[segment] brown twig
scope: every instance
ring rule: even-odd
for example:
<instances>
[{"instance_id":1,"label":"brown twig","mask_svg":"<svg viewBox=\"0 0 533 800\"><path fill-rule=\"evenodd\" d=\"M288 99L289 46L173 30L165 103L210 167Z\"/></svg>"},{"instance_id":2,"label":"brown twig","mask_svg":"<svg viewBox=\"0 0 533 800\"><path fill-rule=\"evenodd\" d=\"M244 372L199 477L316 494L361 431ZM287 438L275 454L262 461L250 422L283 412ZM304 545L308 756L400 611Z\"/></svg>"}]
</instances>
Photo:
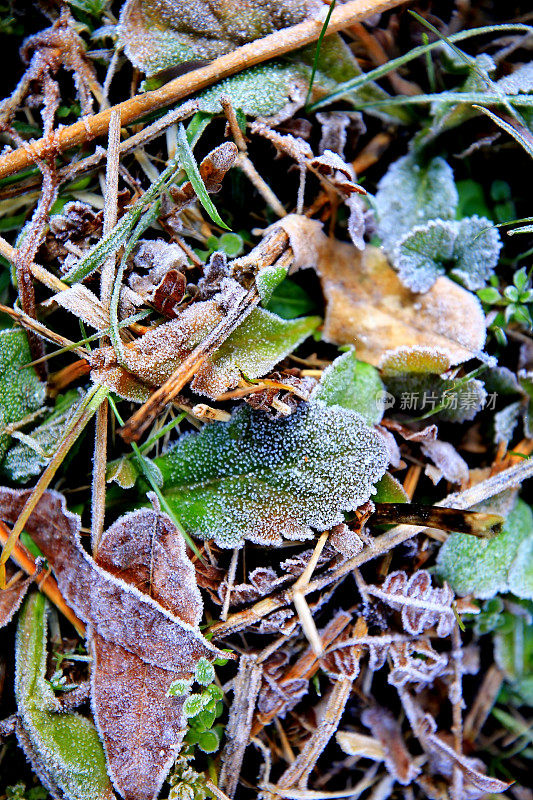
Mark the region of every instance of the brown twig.
<instances>
[{"instance_id":1,"label":"brown twig","mask_svg":"<svg viewBox=\"0 0 533 800\"><path fill-rule=\"evenodd\" d=\"M42 576L38 576L36 579L37 586L64 615L73 625L80 636L85 636L85 627L83 623L66 603L61 594L54 578L47 572L43 572ZM10 557L14 562L30 576L34 575L37 570L35 560L26 548L18 541L14 547ZM11 532L4 522L0 521L0 542L3 546L7 542Z\"/></svg>"},{"instance_id":2,"label":"brown twig","mask_svg":"<svg viewBox=\"0 0 533 800\"><path fill-rule=\"evenodd\" d=\"M110 109L106 109L92 116L54 132L53 143L55 152L60 153L106 134L112 111L120 111L121 124L125 126L156 110L166 107L229 76L248 68L302 47L317 40L323 27L323 18L315 18L281 30L245 45L226 55L222 56L205 66L178 77L157 90L134 97ZM334 33L360 20L402 4L406 0L352 0L336 7L331 16L328 28L328 33ZM44 137L20 148L0 158L0 178L12 175L46 157L52 145L51 137Z\"/></svg>"}]
</instances>

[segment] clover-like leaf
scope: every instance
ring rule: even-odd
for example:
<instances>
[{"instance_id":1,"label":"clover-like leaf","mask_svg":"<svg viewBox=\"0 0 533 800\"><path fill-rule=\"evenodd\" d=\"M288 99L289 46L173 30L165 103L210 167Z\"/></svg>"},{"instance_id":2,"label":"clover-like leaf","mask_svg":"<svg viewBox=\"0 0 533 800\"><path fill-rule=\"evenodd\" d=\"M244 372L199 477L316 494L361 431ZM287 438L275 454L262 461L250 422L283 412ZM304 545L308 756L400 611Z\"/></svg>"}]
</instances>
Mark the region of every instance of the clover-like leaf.
<instances>
[{"instance_id":1,"label":"clover-like leaf","mask_svg":"<svg viewBox=\"0 0 533 800\"><path fill-rule=\"evenodd\" d=\"M164 478L163 492L169 505L179 511L181 521L192 535L213 538L222 547L238 547L246 539L266 544L280 544L284 538L305 539L312 535L311 527L322 530L344 521L343 511L354 510L371 497L374 483L384 474L388 461L385 444L379 434L369 427L361 415L338 406L330 407L319 401L301 407L287 419L272 421L261 413L242 408L236 411L228 422L206 426L200 433L183 435L174 448L156 460Z\"/></svg>"},{"instance_id":2,"label":"clover-like leaf","mask_svg":"<svg viewBox=\"0 0 533 800\"><path fill-rule=\"evenodd\" d=\"M114 796L107 772L104 752L94 725L86 718L74 713L59 713L60 707L49 684L45 679L47 660L47 601L43 594L35 593L28 597L20 614L17 634L16 655L17 672L16 683L16 693L19 721L17 725L17 737L40 780L54 797L62 797L66 800L111 800Z\"/></svg>"},{"instance_id":3,"label":"clover-like leaf","mask_svg":"<svg viewBox=\"0 0 533 800\"><path fill-rule=\"evenodd\" d=\"M414 292L427 292L439 276L448 271L468 289L473 290L480 289L494 272L502 245L498 232L488 219L475 216L459 221L432 220L424 225L415 227L398 241L392 256L393 263L396 268L403 283Z\"/></svg>"},{"instance_id":4,"label":"clover-like leaf","mask_svg":"<svg viewBox=\"0 0 533 800\"><path fill-rule=\"evenodd\" d=\"M441 220L432 220L423 225L417 225L398 241L392 257L393 263L403 284L415 292L426 292L432 287L439 275L443 275L446 270L446 264L452 260L456 233L455 223Z\"/></svg>"},{"instance_id":5,"label":"clover-like leaf","mask_svg":"<svg viewBox=\"0 0 533 800\"><path fill-rule=\"evenodd\" d=\"M454 533L442 546L439 552L437 563L439 575L447 581L459 595L471 594L479 598L490 598L498 593L511 592L520 597L533 599L533 573L532 562L533 540L533 515L531 509L525 502L520 500L508 516L502 533L492 539L480 539L464 534Z\"/></svg>"},{"instance_id":6,"label":"clover-like leaf","mask_svg":"<svg viewBox=\"0 0 533 800\"><path fill-rule=\"evenodd\" d=\"M207 686L215 680L215 672L211 663L204 657L201 657L196 665L194 674L195 680L203 686Z\"/></svg>"},{"instance_id":7,"label":"clover-like leaf","mask_svg":"<svg viewBox=\"0 0 533 800\"><path fill-rule=\"evenodd\" d=\"M458 200L458 196L451 169L444 159L437 157L423 165L415 155L410 154L394 162L380 182L376 196L376 203L379 223L378 230L386 249L390 251L397 241L414 227L434 219L449 220L454 218Z\"/></svg>"},{"instance_id":8,"label":"clover-like leaf","mask_svg":"<svg viewBox=\"0 0 533 800\"><path fill-rule=\"evenodd\" d=\"M502 244L498 230L488 218L474 216L462 220L456 223L457 229L451 272L452 276L457 277L467 289L474 290L482 288L493 273L497 265Z\"/></svg>"},{"instance_id":9,"label":"clover-like leaf","mask_svg":"<svg viewBox=\"0 0 533 800\"><path fill-rule=\"evenodd\" d=\"M366 419L369 424L377 424L383 416L383 405L379 403L377 399L384 388L383 384L375 367L357 359L354 350L350 351L336 358L333 362L323 373L320 382L313 393L313 399L318 399L330 406L337 405L358 412Z\"/></svg>"},{"instance_id":10,"label":"clover-like leaf","mask_svg":"<svg viewBox=\"0 0 533 800\"><path fill-rule=\"evenodd\" d=\"M20 421L43 405L46 389L45 384L40 381L33 367L22 368L32 360L26 333L19 329L7 329L0 332L0 461L4 456L9 444L10 436L1 432L5 426Z\"/></svg>"}]
</instances>

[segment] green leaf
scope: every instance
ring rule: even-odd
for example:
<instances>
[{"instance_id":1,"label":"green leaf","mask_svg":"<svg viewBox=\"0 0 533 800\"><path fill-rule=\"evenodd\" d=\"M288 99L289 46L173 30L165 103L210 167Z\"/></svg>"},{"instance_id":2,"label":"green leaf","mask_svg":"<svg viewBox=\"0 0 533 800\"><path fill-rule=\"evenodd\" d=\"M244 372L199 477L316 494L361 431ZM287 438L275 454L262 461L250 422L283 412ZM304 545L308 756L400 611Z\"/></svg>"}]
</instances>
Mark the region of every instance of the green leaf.
<instances>
[{"instance_id":1,"label":"green leaf","mask_svg":"<svg viewBox=\"0 0 533 800\"><path fill-rule=\"evenodd\" d=\"M393 264L398 271L401 281L411 290L417 292L427 292L439 276L448 272L470 290L481 289L493 273L498 262L499 254L502 245L498 231L487 218L471 217L458 221L431 220L424 225L416 226L399 240L392 255Z\"/></svg>"},{"instance_id":2,"label":"green leaf","mask_svg":"<svg viewBox=\"0 0 533 800\"><path fill-rule=\"evenodd\" d=\"M80 394L75 391L71 391L57 397L54 410L48 416L43 423L21 439L20 443L12 447L6 455L2 469L12 480L21 483L25 483L40 473L52 457L80 400Z\"/></svg>"},{"instance_id":3,"label":"green leaf","mask_svg":"<svg viewBox=\"0 0 533 800\"><path fill-rule=\"evenodd\" d=\"M217 751L220 744L220 740L215 731L210 730L200 733L198 739L198 746L203 752L208 753L212 753Z\"/></svg>"},{"instance_id":4,"label":"green leaf","mask_svg":"<svg viewBox=\"0 0 533 800\"><path fill-rule=\"evenodd\" d=\"M292 280L286 277L274 290L265 307L270 311L285 319L290 319L307 314L315 309L315 304L303 288Z\"/></svg>"},{"instance_id":5,"label":"green leaf","mask_svg":"<svg viewBox=\"0 0 533 800\"><path fill-rule=\"evenodd\" d=\"M490 598L499 593L512 592L519 597L533 599L533 562L531 558L533 550L533 515L531 509L525 502L520 500L507 519L503 532L492 539L480 539L464 534L453 533L440 549L437 561L438 574L448 582L459 595L471 594L479 598Z\"/></svg>"},{"instance_id":6,"label":"green leaf","mask_svg":"<svg viewBox=\"0 0 533 800\"><path fill-rule=\"evenodd\" d=\"M206 657L201 657L196 666L194 676L196 681L202 685L207 686L215 681L215 671L212 665Z\"/></svg>"},{"instance_id":7,"label":"green leaf","mask_svg":"<svg viewBox=\"0 0 533 800\"><path fill-rule=\"evenodd\" d=\"M276 115L290 103L289 98L300 95L302 105L307 83L307 69L297 64L290 64L278 61L271 61L266 64L257 66L225 79L200 94L198 98L200 110L212 114L221 113L220 96L223 94L228 96L234 108L239 109L246 115L252 117Z\"/></svg>"},{"instance_id":8,"label":"green leaf","mask_svg":"<svg viewBox=\"0 0 533 800\"><path fill-rule=\"evenodd\" d=\"M267 304L271 299L273 293L278 286L286 277L288 268L282 265L274 264L260 270L256 277L256 285L263 304Z\"/></svg>"},{"instance_id":9,"label":"green leaf","mask_svg":"<svg viewBox=\"0 0 533 800\"><path fill-rule=\"evenodd\" d=\"M182 522L191 534L214 539L221 547L239 547L245 539L266 544L280 544L284 538L305 539L312 535L311 527L322 530L344 521L343 511L354 510L371 497L374 482L382 476L388 463L388 456L382 439L358 413L336 406L331 408L319 401L301 405L289 418L274 421L245 407L237 410L228 422L208 425L200 433L183 435L174 448L156 460L164 478L163 493L170 507L176 510Z\"/></svg>"},{"instance_id":10,"label":"green leaf","mask_svg":"<svg viewBox=\"0 0 533 800\"><path fill-rule=\"evenodd\" d=\"M179 697L186 695L191 689L192 685L192 681L185 679L179 679L172 682L167 692L167 696L174 697L174 696Z\"/></svg>"},{"instance_id":11,"label":"green leaf","mask_svg":"<svg viewBox=\"0 0 533 800\"><path fill-rule=\"evenodd\" d=\"M107 772L104 752L94 725L86 718L74 713L58 713L59 705L49 684L45 679L47 656L46 640L47 632L47 602L43 594L35 593L28 597L20 614L16 646L16 696L21 728L18 738L39 778L54 796L64 797L68 800L111 800L114 796Z\"/></svg>"},{"instance_id":12,"label":"green leaf","mask_svg":"<svg viewBox=\"0 0 533 800\"><path fill-rule=\"evenodd\" d=\"M312 3L299 0L278 0L267 4L254 2L237 7L231 3L212 4L201 0L128 0L122 7L119 26L120 40L127 56L136 67L150 76L185 62L211 60L231 51L243 44L265 36L279 29L303 21L316 6Z\"/></svg>"},{"instance_id":13,"label":"green leaf","mask_svg":"<svg viewBox=\"0 0 533 800\"><path fill-rule=\"evenodd\" d=\"M400 503L409 502L409 498L400 482L392 475L387 471L380 480L376 484L376 493L372 500L377 503Z\"/></svg>"},{"instance_id":14,"label":"green leaf","mask_svg":"<svg viewBox=\"0 0 533 800\"><path fill-rule=\"evenodd\" d=\"M520 615L513 615L512 624L504 630L497 632L494 637L494 655L496 663L505 674L508 681L520 704L533 705L533 627L528 619ZM526 610L531 614L533 610L530 605Z\"/></svg>"},{"instance_id":15,"label":"green leaf","mask_svg":"<svg viewBox=\"0 0 533 800\"><path fill-rule=\"evenodd\" d=\"M375 367L357 359L353 349L336 358L330 366L326 368L318 385L314 391L313 398L320 400L330 406L337 405L360 413L367 421L371 425L379 423L383 416L383 406L380 401L384 386Z\"/></svg>"},{"instance_id":16,"label":"green leaf","mask_svg":"<svg viewBox=\"0 0 533 800\"><path fill-rule=\"evenodd\" d=\"M242 374L252 379L266 375L275 365L289 354L315 330L321 322L320 317L306 317L293 320L285 320L261 308L253 310L242 324L233 332L216 352L202 371L193 381L192 387L195 391L213 398L225 391L229 385L236 385Z\"/></svg>"},{"instance_id":17,"label":"green leaf","mask_svg":"<svg viewBox=\"0 0 533 800\"><path fill-rule=\"evenodd\" d=\"M210 701L210 697L203 694L194 693L188 696L184 702L183 711L184 716L188 718L196 717Z\"/></svg>"},{"instance_id":18,"label":"green leaf","mask_svg":"<svg viewBox=\"0 0 533 800\"><path fill-rule=\"evenodd\" d=\"M386 249L391 250L397 241L414 227L434 219L449 220L454 218L458 200L458 196L451 167L439 156L423 164L416 155L411 154L401 158L393 163L379 184L375 200L379 220L378 231Z\"/></svg>"},{"instance_id":19,"label":"green leaf","mask_svg":"<svg viewBox=\"0 0 533 800\"><path fill-rule=\"evenodd\" d=\"M189 143L184 126L181 123L178 128L177 139L177 152L180 163L187 175L201 204L214 222L224 229L229 230L229 228L220 216L212 201L211 200L201 176Z\"/></svg>"},{"instance_id":20,"label":"green leaf","mask_svg":"<svg viewBox=\"0 0 533 800\"><path fill-rule=\"evenodd\" d=\"M18 422L41 407L45 401L46 386L38 379L36 371L33 367L22 368L32 360L26 333L19 329L7 329L0 331L0 461L5 454L10 441L10 436L1 432L4 426Z\"/></svg>"}]
</instances>

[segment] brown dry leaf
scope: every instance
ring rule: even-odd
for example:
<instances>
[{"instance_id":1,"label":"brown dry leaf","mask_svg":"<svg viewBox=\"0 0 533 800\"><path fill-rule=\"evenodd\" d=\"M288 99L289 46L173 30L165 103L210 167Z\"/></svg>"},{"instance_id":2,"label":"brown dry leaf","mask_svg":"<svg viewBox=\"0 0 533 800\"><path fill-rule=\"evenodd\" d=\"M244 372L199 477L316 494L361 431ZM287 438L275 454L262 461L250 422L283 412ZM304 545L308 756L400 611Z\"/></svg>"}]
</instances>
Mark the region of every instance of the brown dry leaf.
<instances>
[{"instance_id":1,"label":"brown dry leaf","mask_svg":"<svg viewBox=\"0 0 533 800\"><path fill-rule=\"evenodd\" d=\"M445 277L440 277L426 294L414 294L403 286L381 250L368 246L363 253L351 245L328 239L321 249L317 268L327 302L324 336L326 340L336 344L355 343L359 358L377 366L387 352L402 347L431 348L446 356L451 364L458 364L471 358L483 348L485 341L485 319L477 297Z\"/></svg>"},{"instance_id":2,"label":"brown dry leaf","mask_svg":"<svg viewBox=\"0 0 533 800\"><path fill-rule=\"evenodd\" d=\"M182 715L183 697L167 697L166 693L171 682L180 678L191 678L191 672L186 669L171 671L147 663L132 653L91 632L89 636L92 659L92 704L96 724L103 742L113 783L123 796L132 800L149 800L156 797L180 747L186 728L186 722ZM202 598L196 584L194 568L187 555L183 538L169 518L158 511L143 509L126 515L115 522L102 536L94 559L99 566L156 601L173 615L197 629L203 610Z\"/></svg>"},{"instance_id":3,"label":"brown dry leaf","mask_svg":"<svg viewBox=\"0 0 533 800\"><path fill-rule=\"evenodd\" d=\"M184 62L209 60L229 52L246 43L265 36L277 30L302 22L322 5L314 0L275 0L249 0L244 4L229 0L214 2L207 0L128 0L122 10L120 20L120 38L127 56L134 65L148 75Z\"/></svg>"},{"instance_id":4,"label":"brown dry leaf","mask_svg":"<svg viewBox=\"0 0 533 800\"><path fill-rule=\"evenodd\" d=\"M80 518L67 510L63 495L49 490L41 498L25 527L54 570L61 593L81 619L92 626L108 642L122 647L148 663L169 670L193 672L199 657L222 657L221 652L207 641L191 624L182 621L151 598L102 569L82 548L79 537ZM15 522L31 494L31 490L23 491L0 487L0 517L11 524Z\"/></svg>"},{"instance_id":5,"label":"brown dry leaf","mask_svg":"<svg viewBox=\"0 0 533 800\"><path fill-rule=\"evenodd\" d=\"M381 706L375 705L363 711L361 718L362 723L371 730L373 737L378 740L383 750L384 761L388 771L400 784L407 786L416 778L420 771L414 764L405 744L399 723L390 712Z\"/></svg>"},{"instance_id":6,"label":"brown dry leaf","mask_svg":"<svg viewBox=\"0 0 533 800\"><path fill-rule=\"evenodd\" d=\"M152 800L157 796L179 748L187 727L181 712L184 698L170 698L165 695L174 679L192 677L199 658L222 655L203 638L198 627L202 612L202 600L196 584L194 569L186 554L184 541L169 518L158 511L140 509L119 519L103 535L95 561L84 551L79 540L80 518L66 510L64 498L56 492L46 492L41 499L25 527L54 569L61 593L88 625L88 644L93 658L92 677L92 703L95 721L107 755L109 773L117 790L128 800ZM32 491L18 491L2 487L0 491L0 516L12 524L17 518Z\"/></svg>"},{"instance_id":7,"label":"brown dry leaf","mask_svg":"<svg viewBox=\"0 0 533 800\"><path fill-rule=\"evenodd\" d=\"M466 361L480 353L484 345L486 336L485 319L480 302L476 296L445 277L439 277L431 289L423 294L416 294L405 288L380 249L368 245L362 252L353 245L325 237L319 222L296 215L289 215L275 224L287 232L295 257L293 269L313 266L319 275L327 304L323 336L325 340L338 345L355 344L358 358L379 367L384 357L387 363L400 347L404 354L414 347L423 362L453 365Z\"/></svg>"},{"instance_id":8,"label":"brown dry leaf","mask_svg":"<svg viewBox=\"0 0 533 800\"><path fill-rule=\"evenodd\" d=\"M10 584L16 575L16 571L9 566L6 569L6 576L7 588L0 592L0 629L8 624L20 607L30 585L34 578L17 579L14 583Z\"/></svg>"}]
</instances>

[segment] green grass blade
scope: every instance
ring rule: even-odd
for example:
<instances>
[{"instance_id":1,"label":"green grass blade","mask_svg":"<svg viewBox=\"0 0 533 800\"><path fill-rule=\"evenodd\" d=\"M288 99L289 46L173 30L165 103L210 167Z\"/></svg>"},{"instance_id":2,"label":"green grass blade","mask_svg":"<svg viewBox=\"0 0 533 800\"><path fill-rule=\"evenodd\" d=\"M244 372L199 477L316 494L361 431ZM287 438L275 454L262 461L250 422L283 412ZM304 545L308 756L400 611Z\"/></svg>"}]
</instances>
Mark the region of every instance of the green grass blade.
<instances>
[{"instance_id":1,"label":"green grass blade","mask_svg":"<svg viewBox=\"0 0 533 800\"><path fill-rule=\"evenodd\" d=\"M203 181L187 138L187 135L184 127L181 123L178 128L177 145L178 156L181 164L196 193L201 204L212 220L218 225L227 230L231 230L222 219L210 198Z\"/></svg>"}]
</instances>

